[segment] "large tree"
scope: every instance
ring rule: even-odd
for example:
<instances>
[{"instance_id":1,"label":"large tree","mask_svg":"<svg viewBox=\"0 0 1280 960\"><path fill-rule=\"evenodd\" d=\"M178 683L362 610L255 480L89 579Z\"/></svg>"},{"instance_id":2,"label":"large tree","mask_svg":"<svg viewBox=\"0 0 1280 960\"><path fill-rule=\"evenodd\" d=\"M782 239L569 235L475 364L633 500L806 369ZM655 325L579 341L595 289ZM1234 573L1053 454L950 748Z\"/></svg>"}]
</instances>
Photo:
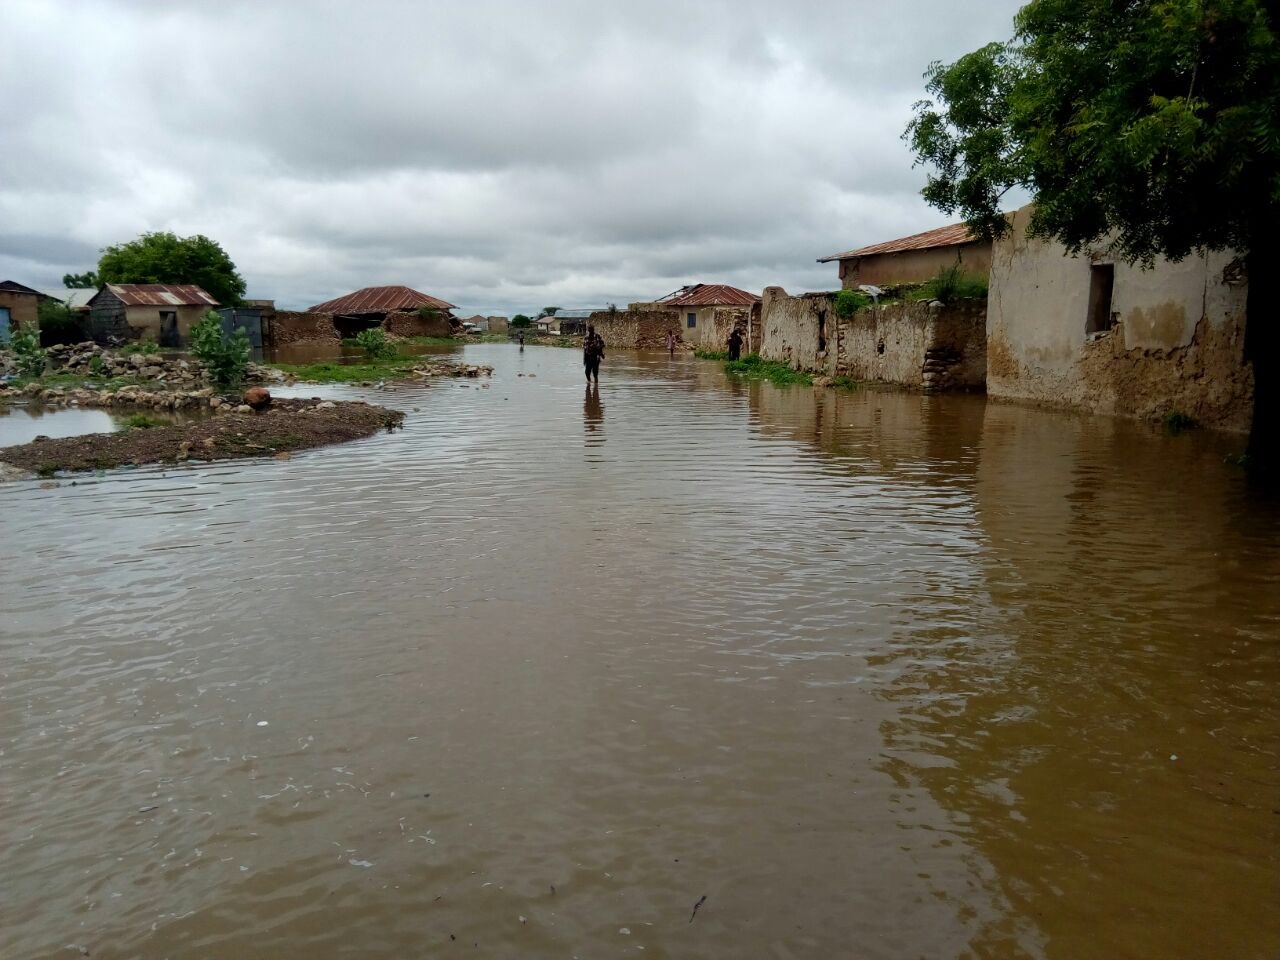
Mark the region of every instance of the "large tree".
<instances>
[{"instance_id":1,"label":"large tree","mask_svg":"<svg viewBox=\"0 0 1280 960\"><path fill-rule=\"evenodd\" d=\"M1161 256L1176 260L1201 250L1235 248L1247 253L1250 279L1246 352L1254 367L1256 400L1251 455L1274 461L1277 417L1276 353L1278 321L1268 314L1276 309L1277 215L1280 211L1280 57L1274 0L1034 0L1017 13L1013 40L990 44L949 65L933 64L926 76L930 99L919 102L905 135L920 160L932 168L922 195L941 210L960 213L978 234L996 238L1009 228L1000 203L1010 189L1025 188L1037 201L1029 228L1033 235L1059 240L1073 253L1107 237L1120 257L1146 265Z\"/></svg>"},{"instance_id":2,"label":"large tree","mask_svg":"<svg viewBox=\"0 0 1280 960\"><path fill-rule=\"evenodd\" d=\"M101 283L166 283L198 285L223 305L235 305L240 303L246 288L232 260L218 243L202 235L181 238L170 232L145 233L133 242L109 246L103 252L96 272Z\"/></svg>"},{"instance_id":3,"label":"large tree","mask_svg":"<svg viewBox=\"0 0 1280 960\"><path fill-rule=\"evenodd\" d=\"M71 289L82 288L96 287L100 286L96 271L88 271L83 273L77 274L69 273L64 275L63 279L64 287Z\"/></svg>"}]
</instances>

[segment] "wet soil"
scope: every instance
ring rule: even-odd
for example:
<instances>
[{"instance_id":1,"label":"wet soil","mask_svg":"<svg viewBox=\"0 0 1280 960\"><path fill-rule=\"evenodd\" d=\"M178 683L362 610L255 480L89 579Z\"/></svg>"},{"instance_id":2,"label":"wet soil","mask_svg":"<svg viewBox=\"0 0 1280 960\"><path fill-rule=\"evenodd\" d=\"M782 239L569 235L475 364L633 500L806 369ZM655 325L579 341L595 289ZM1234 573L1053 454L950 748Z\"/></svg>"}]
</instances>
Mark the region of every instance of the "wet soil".
<instances>
[{"instance_id":1,"label":"wet soil","mask_svg":"<svg viewBox=\"0 0 1280 960\"><path fill-rule=\"evenodd\" d=\"M224 413L205 420L54 439L38 439L30 443L0 449L0 462L41 474L105 469L126 465L221 460L274 455L353 440L397 427L405 414L363 402L318 402L314 400L276 400L269 410L258 413Z\"/></svg>"}]
</instances>

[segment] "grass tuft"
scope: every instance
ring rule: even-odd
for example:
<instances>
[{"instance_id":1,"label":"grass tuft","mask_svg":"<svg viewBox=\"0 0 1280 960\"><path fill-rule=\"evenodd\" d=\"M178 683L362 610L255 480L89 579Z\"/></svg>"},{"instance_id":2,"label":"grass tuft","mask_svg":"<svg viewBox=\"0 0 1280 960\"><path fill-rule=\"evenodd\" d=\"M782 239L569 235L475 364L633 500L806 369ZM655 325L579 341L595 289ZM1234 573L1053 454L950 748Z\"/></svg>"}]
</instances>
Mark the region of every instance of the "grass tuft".
<instances>
[{"instance_id":1,"label":"grass tuft","mask_svg":"<svg viewBox=\"0 0 1280 960\"><path fill-rule=\"evenodd\" d=\"M777 385L812 384L812 375L804 372L795 370L781 362L764 360L757 354L751 354L739 360L727 362L725 366L725 373L747 379L765 379Z\"/></svg>"}]
</instances>

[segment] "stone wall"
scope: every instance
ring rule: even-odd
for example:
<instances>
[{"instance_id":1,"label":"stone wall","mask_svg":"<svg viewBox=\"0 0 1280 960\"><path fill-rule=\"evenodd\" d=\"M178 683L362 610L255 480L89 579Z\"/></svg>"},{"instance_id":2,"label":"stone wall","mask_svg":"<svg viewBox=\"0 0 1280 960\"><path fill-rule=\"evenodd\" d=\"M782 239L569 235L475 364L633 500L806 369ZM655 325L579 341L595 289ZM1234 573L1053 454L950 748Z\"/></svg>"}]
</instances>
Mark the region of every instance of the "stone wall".
<instances>
[{"instance_id":1,"label":"stone wall","mask_svg":"<svg viewBox=\"0 0 1280 960\"><path fill-rule=\"evenodd\" d=\"M270 343L275 346L310 341L339 340L338 332L333 323L332 314L301 311L277 311L266 318L264 334L269 332Z\"/></svg>"},{"instance_id":2,"label":"stone wall","mask_svg":"<svg viewBox=\"0 0 1280 960\"><path fill-rule=\"evenodd\" d=\"M1159 261L1149 271L1117 261L1105 247L1071 258L1060 244L1026 237L1030 206L1013 215L1013 231L995 245L989 296L988 349L988 391L991 396L1022 399L1145 419L1157 419L1176 409L1208 426L1243 432L1250 428L1254 377L1243 353L1248 283L1237 255L1229 251L1190 257L1178 263ZM1091 268L1110 264L1114 273L1109 329L1089 333Z\"/></svg>"},{"instance_id":3,"label":"stone wall","mask_svg":"<svg viewBox=\"0 0 1280 960\"><path fill-rule=\"evenodd\" d=\"M761 355L767 359L780 361L798 369L830 376L848 376L860 381L881 382L928 390L980 390L986 380L986 314L984 302L973 300L950 304L911 302L863 308L846 320L835 313L832 293L815 293L791 297L780 287L769 287L764 294Z\"/></svg>"},{"instance_id":4,"label":"stone wall","mask_svg":"<svg viewBox=\"0 0 1280 960\"><path fill-rule=\"evenodd\" d=\"M650 305L633 305L626 310L610 311L598 311L592 314L588 321L604 339L606 346L621 349L665 349L665 340L668 330L675 329L679 334L681 315L674 310L657 308Z\"/></svg>"},{"instance_id":5,"label":"stone wall","mask_svg":"<svg viewBox=\"0 0 1280 960\"><path fill-rule=\"evenodd\" d=\"M398 311L387 314L383 322L383 328L386 333L404 337L424 336L429 337L448 337L452 333L450 319L447 314L439 313L424 317L420 316L416 311Z\"/></svg>"}]
</instances>

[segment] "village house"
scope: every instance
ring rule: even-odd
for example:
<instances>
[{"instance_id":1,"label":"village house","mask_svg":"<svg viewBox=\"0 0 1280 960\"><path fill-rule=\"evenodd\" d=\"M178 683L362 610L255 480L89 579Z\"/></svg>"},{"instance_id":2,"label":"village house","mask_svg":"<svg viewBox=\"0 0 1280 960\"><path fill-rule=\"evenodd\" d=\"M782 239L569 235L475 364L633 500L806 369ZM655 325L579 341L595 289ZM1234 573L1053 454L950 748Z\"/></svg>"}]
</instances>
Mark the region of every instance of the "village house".
<instances>
[{"instance_id":1,"label":"village house","mask_svg":"<svg viewBox=\"0 0 1280 960\"><path fill-rule=\"evenodd\" d=\"M13 281L0 281L0 343L7 343L14 332L21 327L38 325L38 313L39 303L46 295L34 289Z\"/></svg>"},{"instance_id":2,"label":"village house","mask_svg":"<svg viewBox=\"0 0 1280 960\"><path fill-rule=\"evenodd\" d=\"M199 286L184 284L105 284L89 301L88 335L99 343L147 340L169 348L187 344L191 326L218 305L217 301Z\"/></svg>"},{"instance_id":3,"label":"village house","mask_svg":"<svg viewBox=\"0 0 1280 960\"><path fill-rule=\"evenodd\" d=\"M381 326L386 332L404 336L449 336L460 322L451 313L455 305L404 286L396 285L365 288L311 307L308 313L332 315L332 323L342 337L352 337L363 330Z\"/></svg>"},{"instance_id":4,"label":"village house","mask_svg":"<svg viewBox=\"0 0 1280 960\"><path fill-rule=\"evenodd\" d=\"M1011 215L1012 231L994 245L988 297L987 391L990 396L1032 400L1145 419L1161 417L1176 410L1208 426L1247 432L1252 416L1253 374L1243 355L1248 281L1242 257L1230 250L1190 256L1177 263L1159 258L1149 270L1118 260L1105 244L1071 257L1060 243L1027 237L1031 205Z\"/></svg>"},{"instance_id":5,"label":"village house","mask_svg":"<svg viewBox=\"0 0 1280 960\"><path fill-rule=\"evenodd\" d=\"M991 268L992 242L974 238L965 224L960 223L821 258L818 263L838 262L842 289L854 289L861 285L885 286L895 284L925 282L945 269L958 265L964 273L985 277Z\"/></svg>"},{"instance_id":6,"label":"village house","mask_svg":"<svg viewBox=\"0 0 1280 960\"><path fill-rule=\"evenodd\" d=\"M751 352L759 342L758 332L761 298L755 294L726 284L699 283L685 286L645 307L675 311L678 316L676 334L695 347L709 350L722 351L730 334L735 327L740 329L744 337L744 352Z\"/></svg>"}]
</instances>

